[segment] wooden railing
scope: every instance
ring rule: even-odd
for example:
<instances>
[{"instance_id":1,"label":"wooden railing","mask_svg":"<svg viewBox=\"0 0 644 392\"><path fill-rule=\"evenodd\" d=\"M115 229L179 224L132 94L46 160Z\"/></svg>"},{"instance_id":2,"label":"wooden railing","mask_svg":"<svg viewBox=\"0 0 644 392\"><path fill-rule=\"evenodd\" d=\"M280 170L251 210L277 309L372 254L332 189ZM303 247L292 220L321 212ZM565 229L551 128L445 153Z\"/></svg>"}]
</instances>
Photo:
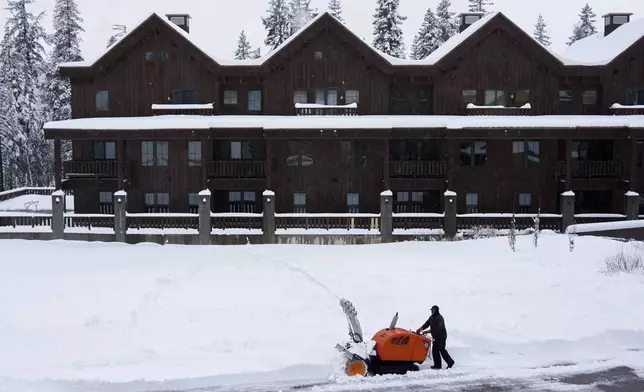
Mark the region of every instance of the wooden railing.
<instances>
[{"instance_id":1,"label":"wooden railing","mask_svg":"<svg viewBox=\"0 0 644 392\"><path fill-rule=\"evenodd\" d=\"M212 161L209 166L210 167L209 176L217 178L265 178L265 161Z\"/></svg>"},{"instance_id":2,"label":"wooden railing","mask_svg":"<svg viewBox=\"0 0 644 392\"><path fill-rule=\"evenodd\" d=\"M21 196L28 195L39 195L48 196L52 194L55 188L47 187L38 188L34 187L23 187L0 192L0 202L16 198Z\"/></svg>"},{"instance_id":3,"label":"wooden railing","mask_svg":"<svg viewBox=\"0 0 644 392\"><path fill-rule=\"evenodd\" d=\"M211 225L212 229L226 230L227 229L251 229L262 230L262 214L248 213L211 213Z\"/></svg>"},{"instance_id":4,"label":"wooden railing","mask_svg":"<svg viewBox=\"0 0 644 392\"><path fill-rule=\"evenodd\" d=\"M67 161L63 163L63 168L64 172L67 177L84 177L88 176L93 177L97 177L114 178L118 177L118 165L116 161ZM127 164L123 166L127 169Z\"/></svg>"},{"instance_id":5,"label":"wooden railing","mask_svg":"<svg viewBox=\"0 0 644 392\"><path fill-rule=\"evenodd\" d=\"M305 104L301 104L296 106L296 115L301 116L357 116L358 112L357 105L335 106L327 106L311 104L309 105Z\"/></svg>"},{"instance_id":6,"label":"wooden railing","mask_svg":"<svg viewBox=\"0 0 644 392\"><path fill-rule=\"evenodd\" d=\"M529 116L531 113L531 109L527 108L518 107L514 107L498 108L492 107L488 108L482 107L477 107L475 108L467 109L467 114L471 116Z\"/></svg>"},{"instance_id":7,"label":"wooden railing","mask_svg":"<svg viewBox=\"0 0 644 392\"><path fill-rule=\"evenodd\" d=\"M571 175L573 178L598 177L621 177L623 174L623 161L619 160L607 161L581 161L573 160L571 163ZM566 161L559 161L557 164L556 175L559 177L566 177Z\"/></svg>"},{"instance_id":8,"label":"wooden railing","mask_svg":"<svg viewBox=\"0 0 644 392\"><path fill-rule=\"evenodd\" d=\"M275 214L276 229L320 229L324 230L337 229L341 229L348 230L352 229L375 230L379 230L379 214L345 214L341 213L335 214L300 214L295 213L291 214Z\"/></svg>"},{"instance_id":9,"label":"wooden railing","mask_svg":"<svg viewBox=\"0 0 644 392\"><path fill-rule=\"evenodd\" d=\"M64 219L66 228L86 228L90 231L94 228L103 228L114 229L114 215L92 214L66 214Z\"/></svg>"},{"instance_id":10,"label":"wooden railing","mask_svg":"<svg viewBox=\"0 0 644 392\"><path fill-rule=\"evenodd\" d=\"M444 226L444 214L430 213L401 213L399 214L393 213L393 229L396 230L429 229L442 229Z\"/></svg>"},{"instance_id":11,"label":"wooden railing","mask_svg":"<svg viewBox=\"0 0 644 392\"><path fill-rule=\"evenodd\" d=\"M443 161L390 161L390 167L389 176L393 178L400 177L400 178L415 177L444 177L447 173L447 162Z\"/></svg>"},{"instance_id":12,"label":"wooden railing","mask_svg":"<svg viewBox=\"0 0 644 392\"><path fill-rule=\"evenodd\" d=\"M182 229L186 230L199 228L199 214L163 214L143 213L141 214L127 214L127 221L128 229Z\"/></svg>"},{"instance_id":13,"label":"wooden railing","mask_svg":"<svg viewBox=\"0 0 644 392\"><path fill-rule=\"evenodd\" d=\"M11 227L14 229L22 227L27 227L34 228L38 227L44 229L51 228L52 220L51 214L33 215L22 213L9 213L0 215L0 227Z\"/></svg>"},{"instance_id":14,"label":"wooden railing","mask_svg":"<svg viewBox=\"0 0 644 392\"><path fill-rule=\"evenodd\" d=\"M511 228L512 214L508 213L488 213L486 214L461 214L457 215L457 226L458 230L466 230L478 227L482 227L500 230L507 230ZM547 230L560 231L562 216L558 214L539 214L539 226L541 230ZM536 214L514 214L516 230L523 230L535 227L535 220Z\"/></svg>"}]
</instances>

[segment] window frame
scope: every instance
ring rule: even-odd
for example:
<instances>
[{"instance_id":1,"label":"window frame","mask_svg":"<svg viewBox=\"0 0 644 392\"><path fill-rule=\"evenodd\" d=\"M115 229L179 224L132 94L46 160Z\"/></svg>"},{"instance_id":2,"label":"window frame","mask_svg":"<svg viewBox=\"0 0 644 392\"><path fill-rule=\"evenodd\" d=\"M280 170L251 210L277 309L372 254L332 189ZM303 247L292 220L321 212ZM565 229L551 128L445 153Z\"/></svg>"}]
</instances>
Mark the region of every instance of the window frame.
<instances>
[{"instance_id":1,"label":"window frame","mask_svg":"<svg viewBox=\"0 0 644 392\"><path fill-rule=\"evenodd\" d=\"M459 140L459 149L460 153L459 166L462 167L479 167L486 166L488 158L487 149L487 140ZM466 143L470 145L466 148L469 149L469 156L470 160L469 164L465 164L463 157L463 147ZM481 144L483 145L484 154L477 154L477 145ZM476 158L481 155L483 155L483 162L480 164Z\"/></svg>"},{"instance_id":2,"label":"window frame","mask_svg":"<svg viewBox=\"0 0 644 392\"><path fill-rule=\"evenodd\" d=\"M479 208L480 202L479 194L476 192L467 192L465 195L465 201L466 209L468 214L474 214L479 212Z\"/></svg>"},{"instance_id":3,"label":"window frame","mask_svg":"<svg viewBox=\"0 0 644 392\"><path fill-rule=\"evenodd\" d=\"M532 208L532 194L528 192L526 193L521 193L518 195L519 199L519 213L526 214L531 212Z\"/></svg>"},{"instance_id":4,"label":"window frame","mask_svg":"<svg viewBox=\"0 0 644 392\"><path fill-rule=\"evenodd\" d=\"M349 192L348 191L346 200L347 212L350 213L354 213L356 214L360 212L360 193L358 192Z\"/></svg>"},{"instance_id":5,"label":"window frame","mask_svg":"<svg viewBox=\"0 0 644 392\"><path fill-rule=\"evenodd\" d=\"M232 106L237 105L239 104L239 100L238 91L233 89L227 89L223 91L223 104L227 106Z\"/></svg>"},{"instance_id":6,"label":"window frame","mask_svg":"<svg viewBox=\"0 0 644 392\"><path fill-rule=\"evenodd\" d=\"M188 207L189 213L194 214L195 214L199 213L200 197L198 193L199 192L190 192L188 195Z\"/></svg>"},{"instance_id":7,"label":"window frame","mask_svg":"<svg viewBox=\"0 0 644 392\"><path fill-rule=\"evenodd\" d=\"M532 140L523 139L519 140L512 140L512 153L515 164L520 164L525 167L532 165L539 165L541 162L541 155L540 140ZM535 144L537 148L536 157L536 162L534 159L530 159L531 155L529 153L534 151ZM518 157L520 154L520 160Z\"/></svg>"},{"instance_id":8,"label":"window frame","mask_svg":"<svg viewBox=\"0 0 644 392\"><path fill-rule=\"evenodd\" d=\"M169 141L160 141L142 140L141 143L141 167L168 167L170 162L169 161ZM143 146L151 146L152 146L151 152L146 152L146 148ZM159 152L159 146L165 146L164 151ZM159 164L159 162L164 162L164 164Z\"/></svg>"},{"instance_id":9,"label":"window frame","mask_svg":"<svg viewBox=\"0 0 644 392\"><path fill-rule=\"evenodd\" d=\"M348 89L350 90L345 90L345 104L353 104L351 103L359 104L360 102L360 91L356 89Z\"/></svg>"},{"instance_id":10,"label":"window frame","mask_svg":"<svg viewBox=\"0 0 644 392\"><path fill-rule=\"evenodd\" d=\"M93 144L92 155L94 161L117 161L116 141L94 141ZM113 145L113 158L108 158L108 145ZM99 151L103 151L102 152L103 157L97 157L97 146Z\"/></svg>"},{"instance_id":11,"label":"window frame","mask_svg":"<svg viewBox=\"0 0 644 392\"><path fill-rule=\"evenodd\" d=\"M197 94L195 89L173 89L171 95L171 103L179 105L186 104L197 104Z\"/></svg>"},{"instance_id":12,"label":"window frame","mask_svg":"<svg viewBox=\"0 0 644 392\"><path fill-rule=\"evenodd\" d=\"M169 213L170 209L170 203L171 201L169 192L144 192L143 197L144 205L147 213ZM150 204L148 196L152 195L152 204ZM161 199L167 199L168 202L163 203L167 200L160 200Z\"/></svg>"},{"instance_id":13,"label":"window frame","mask_svg":"<svg viewBox=\"0 0 644 392\"><path fill-rule=\"evenodd\" d=\"M262 97L261 90L249 90L247 96L248 94L248 98L247 107L249 112L254 112L258 113L262 111Z\"/></svg>"},{"instance_id":14,"label":"window frame","mask_svg":"<svg viewBox=\"0 0 644 392\"><path fill-rule=\"evenodd\" d=\"M196 141L191 139L188 143L188 152L187 156L188 160L188 167L200 167L202 164L202 142L199 140ZM196 149L194 148L196 145Z\"/></svg>"},{"instance_id":15,"label":"window frame","mask_svg":"<svg viewBox=\"0 0 644 392\"><path fill-rule=\"evenodd\" d=\"M294 192L293 195L293 205L294 213L307 213L307 196L306 192ZM298 201L302 201L303 199L303 203L299 203Z\"/></svg>"},{"instance_id":16,"label":"window frame","mask_svg":"<svg viewBox=\"0 0 644 392\"><path fill-rule=\"evenodd\" d=\"M96 112L109 112L109 91L107 90L98 90L95 95L95 106Z\"/></svg>"},{"instance_id":17,"label":"window frame","mask_svg":"<svg viewBox=\"0 0 644 392\"><path fill-rule=\"evenodd\" d=\"M478 91L474 89L463 89L461 95L461 101L465 108L466 107L470 104L476 105L478 96Z\"/></svg>"},{"instance_id":18,"label":"window frame","mask_svg":"<svg viewBox=\"0 0 644 392\"><path fill-rule=\"evenodd\" d=\"M507 106L508 99L508 95L506 91L502 89L485 89L484 92L484 105L489 107L494 106ZM488 101L488 96L490 93L494 93L494 101L490 103ZM504 101L502 103L498 103L499 99L501 99Z\"/></svg>"}]
</instances>

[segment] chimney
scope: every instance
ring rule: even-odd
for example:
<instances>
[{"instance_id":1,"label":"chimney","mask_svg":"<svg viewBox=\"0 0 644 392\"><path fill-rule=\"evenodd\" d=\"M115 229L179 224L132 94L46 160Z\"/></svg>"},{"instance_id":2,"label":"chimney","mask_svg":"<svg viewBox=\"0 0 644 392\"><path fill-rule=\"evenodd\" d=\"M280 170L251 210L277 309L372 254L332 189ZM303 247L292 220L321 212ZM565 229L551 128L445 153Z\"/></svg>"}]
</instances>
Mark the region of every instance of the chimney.
<instances>
[{"instance_id":1,"label":"chimney","mask_svg":"<svg viewBox=\"0 0 644 392\"><path fill-rule=\"evenodd\" d=\"M189 21L192 17L188 14L167 14L166 16L170 22L171 22L175 24L188 33L189 33Z\"/></svg>"},{"instance_id":2,"label":"chimney","mask_svg":"<svg viewBox=\"0 0 644 392\"><path fill-rule=\"evenodd\" d=\"M630 22L630 17L634 14L630 13L610 13L602 16L604 19L605 25L604 32L604 36L608 35L614 31L619 27L624 24Z\"/></svg>"},{"instance_id":3,"label":"chimney","mask_svg":"<svg viewBox=\"0 0 644 392\"><path fill-rule=\"evenodd\" d=\"M470 25L477 21L481 19L485 14L484 12L466 12L468 13L463 13L459 14L460 22L460 30L458 31L462 32L467 29Z\"/></svg>"}]
</instances>

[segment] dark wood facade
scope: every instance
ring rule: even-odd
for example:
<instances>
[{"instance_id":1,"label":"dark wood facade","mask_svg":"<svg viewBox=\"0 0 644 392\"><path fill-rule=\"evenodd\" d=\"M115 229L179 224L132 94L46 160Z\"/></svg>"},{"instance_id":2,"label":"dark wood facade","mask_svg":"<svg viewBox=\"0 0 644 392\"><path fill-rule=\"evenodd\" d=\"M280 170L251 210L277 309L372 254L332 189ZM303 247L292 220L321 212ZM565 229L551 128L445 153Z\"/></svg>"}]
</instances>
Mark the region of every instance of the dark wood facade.
<instances>
[{"instance_id":1,"label":"dark wood facade","mask_svg":"<svg viewBox=\"0 0 644 392\"><path fill-rule=\"evenodd\" d=\"M73 141L73 161L63 162L62 187L74 190L78 213L105 211L109 202L106 194L123 188L129 192L128 209L133 212L155 211L192 212L191 195L207 187L213 191L213 211L261 212L261 192L269 188L277 193L277 212L378 212L380 191L394 190L397 212L442 212L442 193L449 188L459 194L459 212L557 212L560 193L571 189L579 193L578 210L584 212L621 212L624 192L631 190L644 192L642 161L644 129L609 128L595 129L542 129L538 126L530 129L363 129L271 130L256 128L141 130L81 130L47 127L46 138ZM434 64L393 65L334 19L325 14L260 65L220 63L199 49L166 21L154 14L91 66L62 68L61 73L72 81L72 118L153 116L152 104L213 104L213 115L292 116L297 113L293 101L340 106L357 100L357 115L528 115L613 115L612 103L628 104L630 89L644 88L644 38L609 64L600 66L566 66L500 13ZM466 104L489 105L491 93L495 104L517 107L529 102L530 109L468 109Z\"/></svg>"}]
</instances>

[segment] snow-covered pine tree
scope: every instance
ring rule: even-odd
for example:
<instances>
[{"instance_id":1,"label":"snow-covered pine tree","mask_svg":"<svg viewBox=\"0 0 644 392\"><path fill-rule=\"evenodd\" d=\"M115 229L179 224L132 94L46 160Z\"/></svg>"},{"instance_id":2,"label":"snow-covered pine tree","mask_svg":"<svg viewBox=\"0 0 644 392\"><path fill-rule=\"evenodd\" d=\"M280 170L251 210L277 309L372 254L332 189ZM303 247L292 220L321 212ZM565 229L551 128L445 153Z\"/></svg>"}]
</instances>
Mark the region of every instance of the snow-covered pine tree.
<instances>
[{"instance_id":1,"label":"snow-covered pine tree","mask_svg":"<svg viewBox=\"0 0 644 392\"><path fill-rule=\"evenodd\" d=\"M284 0L270 0L269 9L267 10L268 14L267 18L262 17L262 22L267 32L267 35L264 43L268 46L273 49L277 47L285 41L290 35L290 15L289 10Z\"/></svg>"},{"instance_id":2,"label":"snow-covered pine tree","mask_svg":"<svg viewBox=\"0 0 644 392\"><path fill-rule=\"evenodd\" d=\"M329 10L330 13L339 20L343 22L344 22L343 18L342 17L342 11L341 0L329 0L328 6Z\"/></svg>"},{"instance_id":3,"label":"snow-covered pine tree","mask_svg":"<svg viewBox=\"0 0 644 392\"><path fill-rule=\"evenodd\" d=\"M536 217L533 218L534 226L533 243L535 248L538 247L538 240L540 229L540 207L536 216Z\"/></svg>"},{"instance_id":4,"label":"snow-covered pine tree","mask_svg":"<svg viewBox=\"0 0 644 392\"><path fill-rule=\"evenodd\" d=\"M571 45L575 42L579 40L595 34L597 33L597 29L595 26L596 19L596 15L591 8L588 3L582 8L582 10L579 15L580 19L578 23L573 27L573 34L569 38L567 45Z\"/></svg>"},{"instance_id":5,"label":"snow-covered pine tree","mask_svg":"<svg viewBox=\"0 0 644 392\"><path fill-rule=\"evenodd\" d=\"M516 250L516 221L514 212L513 211L511 220L509 233L508 238L509 244L513 252Z\"/></svg>"},{"instance_id":6,"label":"snow-covered pine tree","mask_svg":"<svg viewBox=\"0 0 644 392\"><path fill-rule=\"evenodd\" d=\"M310 6L311 0L291 0L289 8L289 14L291 29L291 34L293 34L300 29L309 22L312 18L312 12Z\"/></svg>"},{"instance_id":7,"label":"snow-covered pine tree","mask_svg":"<svg viewBox=\"0 0 644 392\"><path fill-rule=\"evenodd\" d=\"M114 31L114 34L108 39L107 48L111 47L114 43L118 41L118 39L122 37L126 34L127 34L127 27L124 25L116 24L112 26L112 30Z\"/></svg>"},{"instance_id":8,"label":"snow-covered pine tree","mask_svg":"<svg viewBox=\"0 0 644 392\"><path fill-rule=\"evenodd\" d=\"M487 7L489 7L493 5L493 1L491 0L469 0L469 12L487 12Z\"/></svg>"},{"instance_id":9,"label":"snow-covered pine tree","mask_svg":"<svg viewBox=\"0 0 644 392\"><path fill-rule=\"evenodd\" d=\"M27 183L23 177L26 170L25 166L27 162L21 159L26 148L26 137L23 132L19 122L14 98L7 84L0 82L0 173L0 191L10 189Z\"/></svg>"},{"instance_id":10,"label":"snow-covered pine tree","mask_svg":"<svg viewBox=\"0 0 644 392\"><path fill-rule=\"evenodd\" d=\"M440 32L439 37L439 45L441 45L448 40L453 36L458 33L458 21L456 20L455 13L448 10L451 5L450 0L441 0L438 5L436 11L437 22L437 26Z\"/></svg>"},{"instance_id":11,"label":"snow-covered pine tree","mask_svg":"<svg viewBox=\"0 0 644 392\"><path fill-rule=\"evenodd\" d=\"M441 32L439 29L436 17L430 8L428 8L419 31L416 35L413 42L411 53L411 58L417 60L423 59L437 49L440 44L439 36Z\"/></svg>"},{"instance_id":12,"label":"snow-covered pine tree","mask_svg":"<svg viewBox=\"0 0 644 392\"><path fill-rule=\"evenodd\" d=\"M111 47L117 40L116 36L114 35L112 35L108 40L106 47L107 48Z\"/></svg>"},{"instance_id":13,"label":"snow-covered pine tree","mask_svg":"<svg viewBox=\"0 0 644 392\"><path fill-rule=\"evenodd\" d=\"M398 10L399 6L399 0L377 0L377 5L376 10L373 16L374 34L373 46L382 52L391 56L399 58L405 58L405 47L403 37L402 24L407 18L400 15Z\"/></svg>"},{"instance_id":14,"label":"snow-covered pine tree","mask_svg":"<svg viewBox=\"0 0 644 392\"><path fill-rule=\"evenodd\" d=\"M261 47L258 47L258 48L252 51L251 54L251 58L254 59L259 59L261 56Z\"/></svg>"},{"instance_id":15,"label":"snow-covered pine tree","mask_svg":"<svg viewBox=\"0 0 644 392\"><path fill-rule=\"evenodd\" d=\"M535 25L535 29L533 33L534 38L547 48L551 45L551 40L547 33L547 25L544 19L542 14L539 14L537 22Z\"/></svg>"},{"instance_id":16,"label":"snow-covered pine tree","mask_svg":"<svg viewBox=\"0 0 644 392\"><path fill-rule=\"evenodd\" d=\"M53 23L54 31L49 40L53 48L51 56L47 64L47 69L44 95L46 117L47 121L59 121L71 118L71 85L68 78L61 78L58 74L58 64L66 62L83 61L79 44L81 40L80 33L86 31L81 27L82 19L75 0L57 0L54 8ZM72 151L71 143L67 141L62 143L63 160L70 160Z\"/></svg>"},{"instance_id":17,"label":"snow-covered pine tree","mask_svg":"<svg viewBox=\"0 0 644 392\"><path fill-rule=\"evenodd\" d=\"M43 43L47 38L41 23L44 13L35 16L27 8L35 0L8 0L7 9L10 14L5 23L5 32L2 44L2 63L0 79L0 83L7 85L13 95L20 130L26 138L26 145L20 157L20 169L25 172L19 174L19 179L23 179L17 186L28 185L39 186L50 185L52 181L52 143L45 142L42 127L45 119L42 109L42 84L39 78L45 71Z\"/></svg>"},{"instance_id":18,"label":"snow-covered pine tree","mask_svg":"<svg viewBox=\"0 0 644 392\"><path fill-rule=\"evenodd\" d=\"M242 30L239 37L238 42L238 46L234 54L234 58L237 60L243 60L251 58L251 51L252 49L244 30Z\"/></svg>"}]
</instances>

